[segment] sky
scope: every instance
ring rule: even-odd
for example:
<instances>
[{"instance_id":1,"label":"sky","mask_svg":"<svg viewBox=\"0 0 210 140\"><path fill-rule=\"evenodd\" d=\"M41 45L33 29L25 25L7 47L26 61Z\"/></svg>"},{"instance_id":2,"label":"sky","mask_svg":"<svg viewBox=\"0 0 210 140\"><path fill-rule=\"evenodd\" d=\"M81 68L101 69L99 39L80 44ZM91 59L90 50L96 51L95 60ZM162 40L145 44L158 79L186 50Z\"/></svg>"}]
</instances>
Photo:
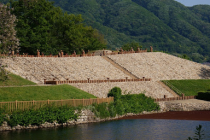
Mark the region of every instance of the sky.
<instances>
[{"instance_id":1,"label":"sky","mask_svg":"<svg viewBox=\"0 0 210 140\"><path fill-rule=\"evenodd\" d=\"M191 6L201 4L206 4L210 5L210 0L175 0L181 3L186 6Z\"/></svg>"}]
</instances>

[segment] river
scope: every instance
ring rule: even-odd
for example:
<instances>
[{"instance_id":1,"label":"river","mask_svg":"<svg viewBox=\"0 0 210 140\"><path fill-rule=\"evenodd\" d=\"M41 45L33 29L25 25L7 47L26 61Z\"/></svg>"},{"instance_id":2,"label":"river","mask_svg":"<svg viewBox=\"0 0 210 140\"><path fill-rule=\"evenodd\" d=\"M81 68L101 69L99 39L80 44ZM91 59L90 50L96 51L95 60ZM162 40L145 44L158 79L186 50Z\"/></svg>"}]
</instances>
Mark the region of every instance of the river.
<instances>
[{"instance_id":1,"label":"river","mask_svg":"<svg viewBox=\"0 0 210 140\"><path fill-rule=\"evenodd\" d=\"M45 129L29 130L25 130L6 132L0 132L0 140L140 140L138 139L145 140L186 140L189 136L193 137L194 135L195 129L199 124L203 126L204 133L206 138L204 139L209 140L210 138L209 131L210 133L210 121L203 121L181 120L171 120L149 119L127 119L125 120L119 120L103 122L98 123L82 124L73 126L54 128Z\"/></svg>"}]
</instances>

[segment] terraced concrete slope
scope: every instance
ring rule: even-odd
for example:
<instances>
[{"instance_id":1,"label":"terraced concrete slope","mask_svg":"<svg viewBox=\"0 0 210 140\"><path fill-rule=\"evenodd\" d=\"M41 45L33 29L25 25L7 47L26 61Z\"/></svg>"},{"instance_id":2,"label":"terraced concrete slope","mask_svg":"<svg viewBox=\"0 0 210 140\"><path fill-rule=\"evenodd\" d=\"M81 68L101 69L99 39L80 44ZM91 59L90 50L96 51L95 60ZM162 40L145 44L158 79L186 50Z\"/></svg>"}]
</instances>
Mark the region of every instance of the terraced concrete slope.
<instances>
[{"instance_id":1,"label":"terraced concrete slope","mask_svg":"<svg viewBox=\"0 0 210 140\"><path fill-rule=\"evenodd\" d=\"M152 81L166 80L179 79L203 79L210 78L210 67L194 62L170 55L164 53L158 52L152 52L148 53L141 53L129 54L113 55L107 56L110 58L121 66L123 67L135 75L139 77L153 78L152 79Z\"/></svg>"},{"instance_id":2,"label":"terraced concrete slope","mask_svg":"<svg viewBox=\"0 0 210 140\"><path fill-rule=\"evenodd\" d=\"M80 57L58 58L49 58L45 57L39 58L19 58L21 57L7 58L3 59L3 65L8 65L7 70L30 80L37 83L43 83L43 79L52 80L54 77L58 80L64 80L68 78L72 80L84 80L88 78L93 79L104 79L108 78L113 79L121 79L126 77L131 78L137 77L142 78L142 77L151 78L153 81L129 82L108 83L92 84L94 83L79 84L71 84L74 86L93 94L98 97L106 97L110 89L116 86L120 87L123 92L127 93L131 90L131 93L140 93L145 91L145 95L155 98L161 98L165 95L172 97L177 96L171 92L159 83L158 81L162 80L181 79L199 79L210 78L210 67L163 53L158 52L150 53L141 53L129 54L113 55L107 56L114 61L110 61L99 56L89 57ZM129 70L126 72L123 70ZM136 76L133 77L132 74Z\"/></svg>"},{"instance_id":3,"label":"terraced concrete slope","mask_svg":"<svg viewBox=\"0 0 210 140\"><path fill-rule=\"evenodd\" d=\"M71 85L83 90L92 94L100 98L104 98L107 97L107 92L108 94L109 90L116 86L121 88L122 90L122 94L127 94L129 93L134 94L145 93L145 95L150 97L157 98L163 98L165 94L168 97L174 97L174 95L172 94L160 85L158 82L154 81L148 82L150 81L142 81L140 82L129 82L107 83L101 83L97 84L93 83L87 84L89 83L83 83L71 84Z\"/></svg>"},{"instance_id":4,"label":"terraced concrete slope","mask_svg":"<svg viewBox=\"0 0 210 140\"><path fill-rule=\"evenodd\" d=\"M103 59L103 58L99 56L95 56L93 57L79 57L57 58L50 58L46 57L38 58L26 58L28 57L20 58L22 57L7 58L3 59L3 65L7 65L7 70L8 70L15 74L19 75L36 83L43 83L43 79L52 80L54 77L58 80L64 80L68 78L72 80L86 80L87 78L99 80L100 79L108 79L106 78L115 79L121 79L126 77L130 78L130 76L125 74L120 70L115 67L110 63Z\"/></svg>"},{"instance_id":5,"label":"terraced concrete slope","mask_svg":"<svg viewBox=\"0 0 210 140\"><path fill-rule=\"evenodd\" d=\"M118 69L125 73L127 75L128 75L133 79L138 79L140 78L134 75L130 72L118 64L113 61L113 60L106 56L102 56L102 58L103 58L114 66Z\"/></svg>"}]
</instances>

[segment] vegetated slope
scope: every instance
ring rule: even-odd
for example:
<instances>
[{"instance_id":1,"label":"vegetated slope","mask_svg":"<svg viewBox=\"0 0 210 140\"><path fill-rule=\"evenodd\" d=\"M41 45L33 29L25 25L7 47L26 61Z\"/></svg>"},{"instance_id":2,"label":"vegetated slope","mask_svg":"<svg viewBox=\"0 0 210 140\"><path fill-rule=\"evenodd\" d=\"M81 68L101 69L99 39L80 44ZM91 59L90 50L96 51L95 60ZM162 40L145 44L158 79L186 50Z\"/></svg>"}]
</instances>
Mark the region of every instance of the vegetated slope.
<instances>
[{"instance_id":1,"label":"vegetated slope","mask_svg":"<svg viewBox=\"0 0 210 140\"><path fill-rule=\"evenodd\" d=\"M93 57L85 57L53 58L45 57L39 58L33 58L27 57L23 58L19 57L9 58L3 59L3 64L8 66L7 67L6 69L14 73L30 80L36 83L43 83L44 79L51 80L54 78L57 80L66 80L67 78L70 80L87 80L87 77L88 78L96 80L104 80L108 78L113 79L125 79L125 77L131 78L129 76L124 74L123 72L116 68L111 64L99 56L95 56Z\"/></svg>"},{"instance_id":2,"label":"vegetated slope","mask_svg":"<svg viewBox=\"0 0 210 140\"><path fill-rule=\"evenodd\" d=\"M208 79L202 79L198 80L167 80L167 84L168 83L176 88L180 91L186 95L184 96L197 96L198 94L198 92L202 91L206 91L210 89L210 80ZM171 89L173 89L172 87Z\"/></svg>"},{"instance_id":3,"label":"vegetated slope","mask_svg":"<svg viewBox=\"0 0 210 140\"><path fill-rule=\"evenodd\" d=\"M158 52L151 52L149 53L131 54L113 55L107 56L110 58L120 65L128 70L135 75L139 77L143 77L150 78L153 80L151 81L168 80L189 79L209 79L210 77L210 67L194 62L167 54Z\"/></svg>"},{"instance_id":4,"label":"vegetated slope","mask_svg":"<svg viewBox=\"0 0 210 140\"><path fill-rule=\"evenodd\" d=\"M21 87L8 87L0 88L0 101L13 101L17 100L19 101L44 100L48 100L48 99L53 100L57 100L64 99L62 100L69 99L83 99L83 98L87 99L91 98L95 98L96 97L86 92L71 86L72 85L58 85L56 86L39 86Z\"/></svg>"},{"instance_id":5,"label":"vegetated slope","mask_svg":"<svg viewBox=\"0 0 210 140\"><path fill-rule=\"evenodd\" d=\"M210 23L210 12L209 8L210 10L210 5L196 5L192 7L189 7L190 10L204 21Z\"/></svg>"},{"instance_id":6,"label":"vegetated slope","mask_svg":"<svg viewBox=\"0 0 210 140\"><path fill-rule=\"evenodd\" d=\"M56 6L60 6L64 10L74 14L82 14L83 18L85 19L85 23L94 27L98 29L102 33L103 33L108 41L110 47L114 48L119 47L124 43L135 41L140 43L141 45L146 46L153 45L156 50L162 50L175 53L185 53L189 55L192 59L196 61L200 61L207 60L210 52L210 43L209 39L210 35L210 23L202 18L204 11L210 11L207 6L200 15L194 13L193 10L173 0L165 0L161 1L153 0L106 0L93 0L89 1L83 0L69 0L71 1L64 0L60 1L54 0Z\"/></svg>"},{"instance_id":7,"label":"vegetated slope","mask_svg":"<svg viewBox=\"0 0 210 140\"><path fill-rule=\"evenodd\" d=\"M24 79L21 77L17 75L13 74L9 73L11 74L8 74L8 80L4 81L0 81L0 86L16 86L31 85L35 85L37 84L26 79Z\"/></svg>"},{"instance_id":8,"label":"vegetated slope","mask_svg":"<svg viewBox=\"0 0 210 140\"><path fill-rule=\"evenodd\" d=\"M191 46L194 52L197 52L205 56L209 54L210 50L209 46L210 28L210 23L203 21L201 17L188 9L187 7L175 1L171 0L166 0L157 2L156 0L140 0L142 1L132 0L142 6L153 13L155 15L162 21L175 31L181 35L187 38L198 45L197 50L196 48L196 44L195 46ZM210 9L206 8L207 12L208 11ZM189 51L188 53L192 51L187 50Z\"/></svg>"},{"instance_id":9,"label":"vegetated slope","mask_svg":"<svg viewBox=\"0 0 210 140\"><path fill-rule=\"evenodd\" d=\"M99 30L105 37L108 43L108 47L114 49L121 46L126 43L131 42L139 42L143 46L147 47L150 46L154 46L154 49L160 51L166 51L172 53L180 53L189 55L191 59L197 62L210 61L209 54L210 56L210 29L209 16L210 6L206 5L200 5L191 7L187 7L174 0L131 0L133 1L127 0L78 0L49 0L55 2L54 5L62 8L63 10L73 14L81 14L85 23ZM5 3L9 0L0 0L0 1Z\"/></svg>"},{"instance_id":10,"label":"vegetated slope","mask_svg":"<svg viewBox=\"0 0 210 140\"><path fill-rule=\"evenodd\" d=\"M152 43L161 44L164 46L171 43L174 44L174 47L185 42L186 46L191 44L189 40L181 36L175 32L151 12L139 5L131 1L126 0L122 1L117 0L107 1L93 1L89 2L89 1L80 0L78 1L72 1L68 4L64 4L63 5L64 1L55 1L55 5L57 5L61 7L65 10L75 14L82 14L83 18L84 18L86 23L96 28L98 28L94 26L102 27L102 24L106 28L111 28L120 33L128 36L130 40L126 41L133 41L140 42L141 44L146 46L151 45L158 46ZM106 32L102 30L102 32L106 37ZM172 46L166 50L173 50ZM111 37L115 38L115 36L113 33ZM117 43L116 41L111 43ZM120 47L119 45L114 47ZM123 41L122 43L127 43Z\"/></svg>"}]
</instances>

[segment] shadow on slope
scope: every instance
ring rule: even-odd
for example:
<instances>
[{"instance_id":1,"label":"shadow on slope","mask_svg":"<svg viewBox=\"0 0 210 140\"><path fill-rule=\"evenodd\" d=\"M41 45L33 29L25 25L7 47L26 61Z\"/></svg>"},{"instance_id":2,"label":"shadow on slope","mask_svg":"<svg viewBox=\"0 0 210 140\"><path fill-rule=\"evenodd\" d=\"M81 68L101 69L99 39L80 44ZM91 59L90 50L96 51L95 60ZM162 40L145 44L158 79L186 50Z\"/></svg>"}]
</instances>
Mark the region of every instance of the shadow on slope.
<instances>
[{"instance_id":1,"label":"shadow on slope","mask_svg":"<svg viewBox=\"0 0 210 140\"><path fill-rule=\"evenodd\" d=\"M202 67L200 71L200 72L199 76L203 79L210 79L210 69L209 69Z\"/></svg>"}]
</instances>

